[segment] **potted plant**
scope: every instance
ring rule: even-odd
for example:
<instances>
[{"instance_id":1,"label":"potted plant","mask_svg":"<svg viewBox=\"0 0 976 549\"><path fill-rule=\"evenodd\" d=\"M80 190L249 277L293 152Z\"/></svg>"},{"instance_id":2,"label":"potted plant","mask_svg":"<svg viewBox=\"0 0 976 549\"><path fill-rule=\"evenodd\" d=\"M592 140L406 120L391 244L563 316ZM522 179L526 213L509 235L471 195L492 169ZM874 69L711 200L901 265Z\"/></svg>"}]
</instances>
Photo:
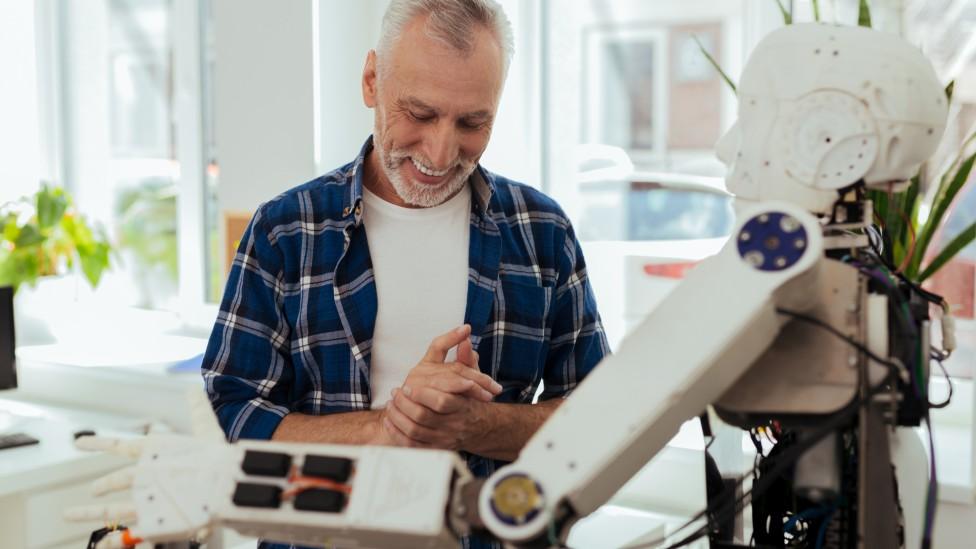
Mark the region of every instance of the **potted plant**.
<instances>
[{"instance_id":1,"label":"potted plant","mask_svg":"<svg viewBox=\"0 0 976 549\"><path fill-rule=\"evenodd\" d=\"M95 230L73 207L71 198L63 188L43 184L34 195L0 206L0 286L12 286L17 294L15 308L19 343L37 343L49 340L37 309L38 300L59 303L75 299L75 279L65 276L79 270L92 288L97 286L104 272L110 265L111 246L103 233ZM41 280L64 282L61 289L47 288L43 292L35 289ZM38 295L24 296L25 284L31 294Z\"/></svg>"}]
</instances>

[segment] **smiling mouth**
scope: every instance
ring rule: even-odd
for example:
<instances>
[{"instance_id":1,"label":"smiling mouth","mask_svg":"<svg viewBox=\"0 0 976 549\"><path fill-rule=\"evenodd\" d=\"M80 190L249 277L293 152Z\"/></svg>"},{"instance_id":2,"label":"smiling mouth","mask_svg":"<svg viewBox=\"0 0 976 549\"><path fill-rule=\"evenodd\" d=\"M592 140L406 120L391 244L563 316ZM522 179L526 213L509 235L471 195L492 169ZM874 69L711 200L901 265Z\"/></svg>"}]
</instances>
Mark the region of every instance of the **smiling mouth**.
<instances>
[{"instance_id":1,"label":"smiling mouth","mask_svg":"<svg viewBox=\"0 0 976 549\"><path fill-rule=\"evenodd\" d=\"M431 177L441 177L445 175L450 172L451 168L449 168L439 171L432 169L421 163L412 157L409 158L417 170L424 175Z\"/></svg>"},{"instance_id":2,"label":"smiling mouth","mask_svg":"<svg viewBox=\"0 0 976 549\"><path fill-rule=\"evenodd\" d=\"M453 167L438 171L432 169L410 157L409 160L409 167L407 169L410 173L412 179L419 183L426 185L439 185L445 182L446 178L455 169Z\"/></svg>"}]
</instances>

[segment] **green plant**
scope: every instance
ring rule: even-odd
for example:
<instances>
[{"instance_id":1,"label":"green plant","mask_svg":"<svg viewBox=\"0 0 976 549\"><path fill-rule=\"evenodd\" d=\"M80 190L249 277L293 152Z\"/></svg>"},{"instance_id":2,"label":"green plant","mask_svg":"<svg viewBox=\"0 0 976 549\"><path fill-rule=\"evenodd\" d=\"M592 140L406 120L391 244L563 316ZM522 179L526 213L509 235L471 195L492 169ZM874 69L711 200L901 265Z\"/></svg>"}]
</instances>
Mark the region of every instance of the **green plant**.
<instances>
[{"instance_id":1,"label":"green plant","mask_svg":"<svg viewBox=\"0 0 976 549\"><path fill-rule=\"evenodd\" d=\"M98 284L104 271L109 268L111 247L104 235L96 233L84 218L74 210L70 196L61 188L43 184L33 197L5 204L0 209L0 286L13 286L15 290L25 283L33 286L40 277L61 274L79 266L86 279L94 288Z\"/></svg>"},{"instance_id":2,"label":"green plant","mask_svg":"<svg viewBox=\"0 0 976 549\"><path fill-rule=\"evenodd\" d=\"M169 279L175 283L178 275L177 218L177 191L171 181L163 179L147 179L139 185L124 189L118 196L116 211L119 222L119 247L132 251L138 268L145 270L156 268L161 269Z\"/></svg>"},{"instance_id":3,"label":"green plant","mask_svg":"<svg viewBox=\"0 0 976 549\"><path fill-rule=\"evenodd\" d=\"M932 201L925 216L922 207L925 196L921 191L927 168L924 164L904 191L897 192L869 191L869 197L873 202L875 220L880 224L885 240L885 254L888 262L907 278L917 283L923 282L934 274L970 243L976 240L976 221L969 225L956 235L934 256L928 253L931 245L953 203L972 174L976 155L973 147L976 137L975 132L963 142L956 156L944 173L932 180L938 182ZM699 42L699 47L706 58L736 94L736 84ZM870 7L867 0L859 0L858 25L868 27L872 25ZM774 0L782 14L785 26L793 23L791 12L785 8L781 0ZM812 0L814 20L820 21L819 0ZM945 88L947 99L951 102L954 85L954 80Z\"/></svg>"}]
</instances>

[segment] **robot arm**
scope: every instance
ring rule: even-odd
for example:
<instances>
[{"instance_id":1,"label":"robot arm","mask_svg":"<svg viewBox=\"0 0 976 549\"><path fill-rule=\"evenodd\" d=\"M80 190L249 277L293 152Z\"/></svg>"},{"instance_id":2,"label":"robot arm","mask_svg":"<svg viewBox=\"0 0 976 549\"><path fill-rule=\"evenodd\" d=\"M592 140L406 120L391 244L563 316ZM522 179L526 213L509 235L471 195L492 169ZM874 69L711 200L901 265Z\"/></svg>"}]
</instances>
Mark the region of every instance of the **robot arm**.
<instances>
[{"instance_id":1,"label":"robot arm","mask_svg":"<svg viewBox=\"0 0 976 549\"><path fill-rule=\"evenodd\" d=\"M750 210L720 253L699 265L622 344L618 352L596 368L525 446L517 461L495 473L483 487L479 500L480 518L493 534L503 540L526 542L544 535L553 523L563 528L604 503L674 436L683 422L699 414L726 391L772 342L785 320L774 310L779 307L803 311L813 304L823 253L820 226L815 217L791 205L770 203Z\"/></svg>"},{"instance_id":2,"label":"robot arm","mask_svg":"<svg viewBox=\"0 0 976 549\"><path fill-rule=\"evenodd\" d=\"M720 254L702 263L623 344L619 353L605 360L530 440L517 461L488 478L477 499L478 519L498 539L521 544L544 535L551 523L566 524L595 510L666 444L685 420L696 415L728 389L775 338L783 321L775 312L776 306L802 310L811 305L823 255L820 225L815 217L792 205L773 203L753 209ZM198 537L214 525L225 525L248 535L295 543L338 543L345 547L456 547L456 536L468 534L471 498L469 487L476 487L462 460L453 452L377 447L283 444L264 441L245 441L232 445L214 439L154 435L139 443L115 447L140 456L135 471L113 486L132 489L133 504L123 515L137 519L132 535L153 543ZM76 511L73 518L106 517L102 508ZM121 534L107 540L105 546L122 546ZM675 323L675 318L695 318L694 325Z\"/></svg>"}]
</instances>

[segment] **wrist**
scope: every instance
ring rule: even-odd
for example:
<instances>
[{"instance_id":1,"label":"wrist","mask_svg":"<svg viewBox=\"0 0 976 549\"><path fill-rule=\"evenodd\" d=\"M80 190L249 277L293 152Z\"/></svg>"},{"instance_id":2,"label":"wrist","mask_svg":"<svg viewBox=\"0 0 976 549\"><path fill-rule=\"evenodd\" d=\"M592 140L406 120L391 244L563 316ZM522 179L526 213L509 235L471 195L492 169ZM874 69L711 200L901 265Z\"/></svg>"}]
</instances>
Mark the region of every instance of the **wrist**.
<instances>
[{"instance_id":1,"label":"wrist","mask_svg":"<svg viewBox=\"0 0 976 549\"><path fill-rule=\"evenodd\" d=\"M386 415L385 409L381 410L377 410L373 418L366 426L368 430L367 441L367 445L392 445L393 441L389 434L384 427L384 423Z\"/></svg>"},{"instance_id":2,"label":"wrist","mask_svg":"<svg viewBox=\"0 0 976 549\"><path fill-rule=\"evenodd\" d=\"M472 451L472 446L480 440L483 441L486 437L490 437L494 429L494 423L495 415L491 413L494 403L472 400L470 404L471 408L469 413L470 421L466 422L467 428L467 432L464 438L465 442L463 450L468 451Z\"/></svg>"}]
</instances>

